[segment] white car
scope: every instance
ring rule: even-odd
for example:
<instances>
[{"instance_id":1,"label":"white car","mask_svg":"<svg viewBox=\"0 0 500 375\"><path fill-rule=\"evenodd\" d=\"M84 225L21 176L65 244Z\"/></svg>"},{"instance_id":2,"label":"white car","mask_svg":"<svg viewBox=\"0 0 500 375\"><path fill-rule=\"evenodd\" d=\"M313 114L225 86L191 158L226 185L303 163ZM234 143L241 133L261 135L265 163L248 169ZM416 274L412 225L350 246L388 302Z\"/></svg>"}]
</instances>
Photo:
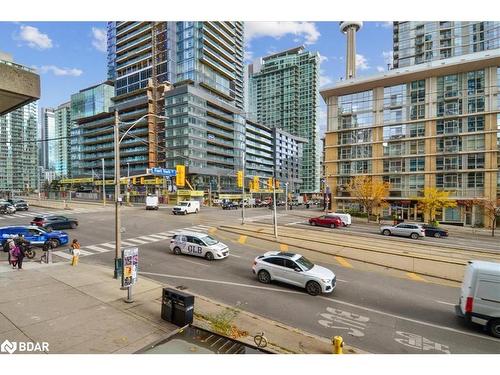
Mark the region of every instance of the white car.
<instances>
[{"instance_id":1,"label":"white car","mask_svg":"<svg viewBox=\"0 0 500 375\"><path fill-rule=\"evenodd\" d=\"M208 260L221 259L227 258L229 254L229 250L228 246L222 243L205 233L193 232L183 232L173 236L170 242L170 250L177 255L184 254L202 257Z\"/></svg>"},{"instance_id":2,"label":"white car","mask_svg":"<svg viewBox=\"0 0 500 375\"><path fill-rule=\"evenodd\" d=\"M305 288L310 295L318 295L322 293L331 293L334 289L336 285L336 277L334 273L328 269L314 264L301 255L287 252L271 251L255 258L252 269L254 274L256 274L259 281L263 283L269 283L274 280Z\"/></svg>"}]
</instances>

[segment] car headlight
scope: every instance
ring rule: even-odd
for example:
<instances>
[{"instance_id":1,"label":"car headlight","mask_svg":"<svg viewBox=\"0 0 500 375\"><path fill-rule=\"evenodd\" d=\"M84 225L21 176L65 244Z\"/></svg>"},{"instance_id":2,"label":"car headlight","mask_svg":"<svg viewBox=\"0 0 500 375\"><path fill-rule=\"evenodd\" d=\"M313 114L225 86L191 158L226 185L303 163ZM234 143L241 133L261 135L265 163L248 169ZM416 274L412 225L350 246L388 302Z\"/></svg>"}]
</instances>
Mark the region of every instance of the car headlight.
<instances>
[{"instance_id":1,"label":"car headlight","mask_svg":"<svg viewBox=\"0 0 500 375\"><path fill-rule=\"evenodd\" d=\"M327 284L330 283L331 280L329 279L321 279L322 282Z\"/></svg>"}]
</instances>

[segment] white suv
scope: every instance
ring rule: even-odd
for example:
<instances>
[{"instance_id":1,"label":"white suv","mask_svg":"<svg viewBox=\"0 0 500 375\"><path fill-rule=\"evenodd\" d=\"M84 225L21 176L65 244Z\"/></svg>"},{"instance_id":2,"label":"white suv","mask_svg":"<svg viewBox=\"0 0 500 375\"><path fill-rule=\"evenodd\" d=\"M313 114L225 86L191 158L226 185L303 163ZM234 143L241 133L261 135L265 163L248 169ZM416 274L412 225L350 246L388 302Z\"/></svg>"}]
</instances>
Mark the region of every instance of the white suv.
<instances>
[{"instance_id":1,"label":"white suv","mask_svg":"<svg viewBox=\"0 0 500 375\"><path fill-rule=\"evenodd\" d=\"M318 295L322 293L329 293L333 291L336 285L336 277L333 272L323 267L314 264L300 254L297 254L285 252L271 251L255 258L252 269L254 274L256 274L259 281L263 283L269 283L274 280L305 288L310 295Z\"/></svg>"},{"instance_id":2,"label":"white suv","mask_svg":"<svg viewBox=\"0 0 500 375\"><path fill-rule=\"evenodd\" d=\"M222 259L228 257L229 253L229 247L208 235L208 234L196 232L183 232L173 236L170 242L170 250L177 255L184 254L202 257L206 258L207 260Z\"/></svg>"},{"instance_id":3,"label":"white suv","mask_svg":"<svg viewBox=\"0 0 500 375\"><path fill-rule=\"evenodd\" d=\"M387 236L393 235L400 236L409 237L413 239L417 239L421 237L425 237L425 229L419 224L400 223L394 226L384 226L380 227L380 233Z\"/></svg>"}]
</instances>

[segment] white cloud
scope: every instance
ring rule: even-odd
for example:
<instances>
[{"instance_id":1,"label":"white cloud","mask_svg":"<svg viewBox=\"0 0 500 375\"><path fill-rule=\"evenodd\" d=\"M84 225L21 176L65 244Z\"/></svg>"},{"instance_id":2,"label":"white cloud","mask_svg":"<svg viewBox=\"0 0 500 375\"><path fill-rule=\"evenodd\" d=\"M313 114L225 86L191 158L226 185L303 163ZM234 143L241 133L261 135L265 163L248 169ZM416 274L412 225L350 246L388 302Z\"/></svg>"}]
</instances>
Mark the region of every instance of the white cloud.
<instances>
[{"instance_id":1,"label":"white cloud","mask_svg":"<svg viewBox=\"0 0 500 375\"><path fill-rule=\"evenodd\" d=\"M319 64L323 64L322 63L327 61L329 60L328 57L325 56L320 54L319 57Z\"/></svg>"},{"instance_id":2,"label":"white cloud","mask_svg":"<svg viewBox=\"0 0 500 375\"><path fill-rule=\"evenodd\" d=\"M327 85L331 84L333 81L333 79L326 75L325 75L323 70L321 69L320 68L319 82L319 86L320 88Z\"/></svg>"},{"instance_id":3,"label":"white cloud","mask_svg":"<svg viewBox=\"0 0 500 375\"><path fill-rule=\"evenodd\" d=\"M385 28L392 28L393 26L393 21L385 21L380 23L379 22L380 27Z\"/></svg>"},{"instance_id":4,"label":"white cloud","mask_svg":"<svg viewBox=\"0 0 500 375\"><path fill-rule=\"evenodd\" d=\"M376 68L378 72L384 72L385 70L383 66L377 66Z\"/></svg>"},{"instance_id":5,"label":"white cloud","mask_svg":"<svg viewBox=\"0 0 500 375\"><path fill-rule=\"evenodd\" d=\"M56 76L70 76L77 77L83 74L83 72L81 69L73 68L61 68L54 65L44 65L39 68L40 72L44 74L50 72L51 72Z\"/></svg>"},{"instance_id":6,"label":"white cloud","mask_svg":"<svg viewBox=\"0 0 500 375\"><path fill-rule=\"evenodd\" d=\"M20 25L19 39L26 42L27 42L29 47L34 48L40 49L40 50L52 48L53 46L52 41L47 34L42 33L35 27L24 25Z\"/></svg>"},{"instance_id":7,"label":"white cloud","mask_svg":"<svg viewBox=\"0 0 500 375\"><path fill-rule=\"evenodd\" d=\"M319 38L320 34L313 22L290 22L268 21L266 22L245 22L245 36L248 42L249 42L253 39L266 36L278 39L288 34L291 34L305 38L304 44L314 44Z\"/></svg>"},{"instance_id":8,"label":"white cloud","mask_svg":"<svg viewBox=\"0 0 500 375\"><path fill-rule=\"evenodd\" d=\"M102 52L106 52L107 50L107 37L106 30L100 28L92 27L92 33L93 37L92 44L98 51Z\"/></svg>"},{"instance_id":9,"label":"white cloud","mask_svg":"<svg viewBox=\"0 0 500 375\"><path fill-rule=\"evenodd\" d=\"M244 59L245 63L250 63L252 62L254 58L254 54L253 51L246 49L245 48L244 55Z\"/></svg>"},{"instance_id":10,"label":"white cloud","mask_svg":"<svg viewBox=\"0 0 500 375\"><path fill-rule=\"evenodd\" d=\"M382 52L382 56L384 60L385 63L388 64L392 65L393 63L393 51L391 50L389 51L384 51Z\"/></svg>"},{"instance_id":11,"label":"white cloud","mask_svg":"<svg viewBox=\"0 0 500 375\"><path fill-rule=\"evenodd\" d=\"M360 54L356 54L356 68L362 70L366 70L370 68L370 65L369 67L367 58L364 55Z\"/></svg>"}]
</instances>

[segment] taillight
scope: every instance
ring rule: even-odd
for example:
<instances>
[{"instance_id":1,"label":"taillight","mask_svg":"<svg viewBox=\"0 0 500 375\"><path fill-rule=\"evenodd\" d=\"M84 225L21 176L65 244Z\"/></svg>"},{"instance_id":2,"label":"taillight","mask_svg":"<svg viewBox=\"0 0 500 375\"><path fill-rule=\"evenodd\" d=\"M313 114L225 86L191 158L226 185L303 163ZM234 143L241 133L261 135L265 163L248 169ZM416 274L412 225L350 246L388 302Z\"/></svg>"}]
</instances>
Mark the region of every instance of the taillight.
<instances>
[{"instance_id":1,"label":"taillight","mask_svg":"<svg viewBox=\"0 0 500 375\"><path fill-rule=\"evenodd\" d=\"M473 308L473 297L467 297L466 302L465 309L465 313L471 313Z\"/></svg>"}]
</instances>

